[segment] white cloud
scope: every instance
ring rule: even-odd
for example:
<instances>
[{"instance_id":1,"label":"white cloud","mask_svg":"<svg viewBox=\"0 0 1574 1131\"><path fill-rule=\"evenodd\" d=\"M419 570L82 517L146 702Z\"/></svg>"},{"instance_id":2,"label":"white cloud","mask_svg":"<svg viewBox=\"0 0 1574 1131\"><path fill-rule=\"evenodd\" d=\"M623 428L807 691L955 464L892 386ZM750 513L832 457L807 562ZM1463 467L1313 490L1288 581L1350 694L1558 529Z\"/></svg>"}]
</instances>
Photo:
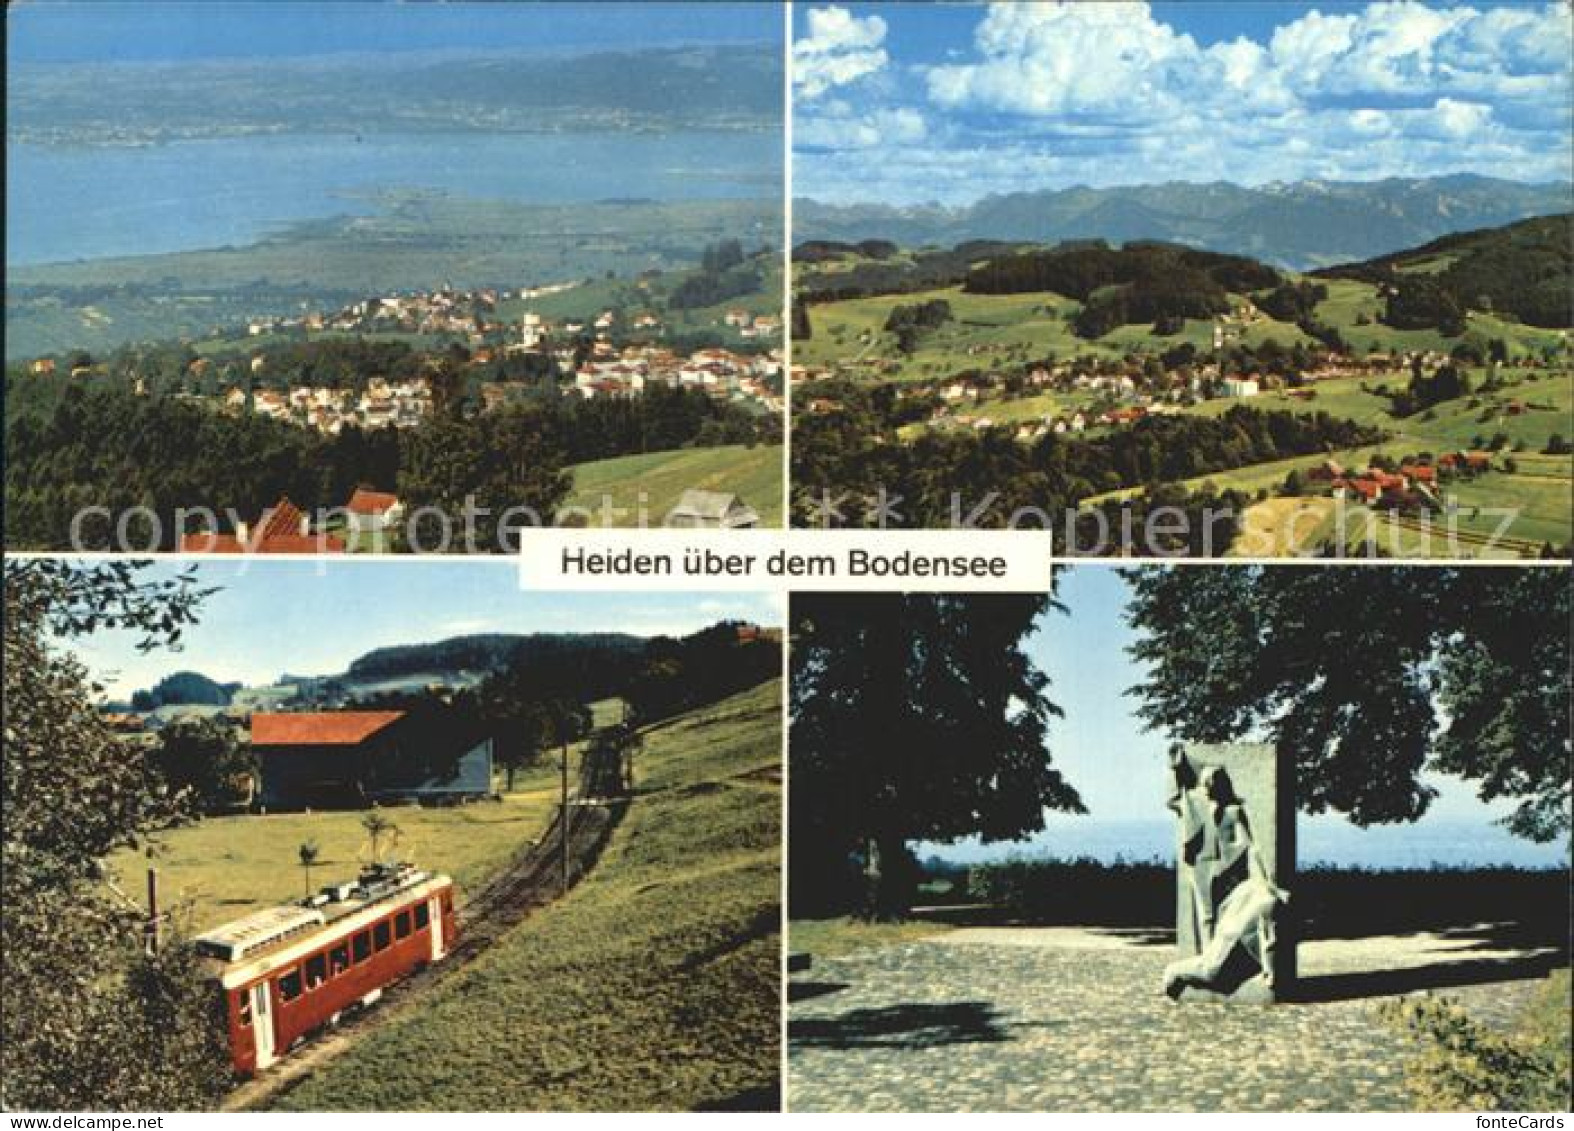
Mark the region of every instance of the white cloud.
<instances>
[{"instance_id":1,"label":"white cloud","mask_svg":"<svg viewBox=\"0 0 1574 1131\"><path fill-rule=\"evenodd\" d=\"M1154 19L1146 4L993 3L973 36L980 62L933 66L927 74L930 97L941 106L970 106L1029 115L1065 115L1152 116L1166 109L1176 65L1198 57L1196 42Z\"/></svg>"},{"instance_id":2,"label":"white cloud","mask_svg":"<svg viewBox=\"0 0 1574 1131\"><path fill-rule=\"evenodd\" d=\"M1203 46L1144 4L996 3L979 18L966 52L907 72L893 66L889 83L864 83L802 108L794 130L805 156L797 164L799 191L826 199L961 203L985 194L1075 183L1102 184L1221 179L1250 184L1307 178L1362 179L1469 171L1533 181L1570 178L1571 78L1574 26L1568 1L1483 10L1399 0L1298 15L1261 43L1244 37ZM887 29L869 27L838 9L840 16L808 27L819 54L835 55L840 46L878 51ZM900 96L906 76L916 79L922 110Z\"/></svg>"},{"instance_id":3,"label":"white cloud","mask_svg":"<svg viewBox=\"0 0 1574 1131\"><path fill-rule=\"evenodd\" d=\"M812 100L835 88L879 72L887 65L889 58L882 46L887 30L886 22L877 15L859 19L845 9L835 6L811 9L807 16L809 34L795 42L793 50L793 77L800 98Z\"/></svg>"},{"instance_id":4,"label":"white cloud","mask_svg":"<svg viewBox=\"0 0 1574 1131\"><path fill-rule=\"evenodd\" d=\"M1492 113L1490 107L1475 103L1462 102L1449 98L1440 98L1434 106L1437 119L1444 132L1451 137L1463 139L1478 135L1491 123Z\"/></svg>"},{"instance_id":5,"label":"white cloud","mask_svg":"<svg viewBox=\"0 0 1574 1131\"><path fill-rule=\"evenodd\" d=\"M844 102L827 105L827 112L802 117L794 122L794 145L808 149L841 150L865 150L887 145L904 145L919 142L926 138L928 131L924 117L916 110L904 107L876 109L866 114L855 114Z\"/></svg>"}]
</instances>

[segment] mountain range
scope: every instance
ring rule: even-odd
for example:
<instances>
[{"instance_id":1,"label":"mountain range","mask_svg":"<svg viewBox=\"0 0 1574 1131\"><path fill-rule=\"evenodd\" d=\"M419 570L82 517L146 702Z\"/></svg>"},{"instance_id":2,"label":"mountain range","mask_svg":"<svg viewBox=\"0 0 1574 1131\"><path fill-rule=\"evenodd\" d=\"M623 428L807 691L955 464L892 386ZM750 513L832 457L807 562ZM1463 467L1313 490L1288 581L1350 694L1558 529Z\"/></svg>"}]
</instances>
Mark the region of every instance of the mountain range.
<instances>
[{"instance_id":1,"label":"mountain range","mask_svg":"<svg viewBox=\"0 0 1574 1131\"><path fill-rule=\"evenodd\" d=\"M1150 238L1254 258L1297 271L1368 259L1422 244L1455 232L1499 226L1530 217L1568 211L1574 202L1574 189L1567 183L1530 184L1466 174L1430 178L1393 178L1372 182L1304 181L1248 187L1222 182L1200 184L1185 182L1103 188L1078 187L988 196L966 207L829 204L805 198L794 201L794 241L889 239L905 246L946 245L985 239L1041 242L1099 238L1115 242Z\"/></svg>"}]
</instances>

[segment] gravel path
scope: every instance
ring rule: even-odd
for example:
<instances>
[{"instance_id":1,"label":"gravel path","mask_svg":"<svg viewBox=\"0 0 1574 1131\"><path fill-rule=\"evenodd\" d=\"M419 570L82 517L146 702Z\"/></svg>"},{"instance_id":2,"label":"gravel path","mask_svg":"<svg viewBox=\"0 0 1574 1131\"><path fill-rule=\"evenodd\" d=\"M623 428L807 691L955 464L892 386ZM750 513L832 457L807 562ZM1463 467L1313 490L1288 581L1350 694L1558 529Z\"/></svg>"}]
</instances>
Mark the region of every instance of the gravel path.
<instances>
[{"instance_id":1,"label":"gravel path","mask_svg":"<svg viewBox=\"0 0 1574 1131\"><path fill-rule=\"evenodd\" d=\"M972 928L914 942L815 961L810 970L794 976L790 1016L789 1107L796 1111L1102 1111L1407 1110L1400 1048L1374 1015L1378 999L1418 989L1444 987L1487 1023L1507 1025L1557 958L1553 953L1493 950L1476 940L1425 935L1311 942L1300 946L1301 985L1314 1002L1266 1007L1171 1002L1158 990L1162 968L1172 955L1171 939L1155 933L1067 929Z\"/></svg>"}]
</instances>

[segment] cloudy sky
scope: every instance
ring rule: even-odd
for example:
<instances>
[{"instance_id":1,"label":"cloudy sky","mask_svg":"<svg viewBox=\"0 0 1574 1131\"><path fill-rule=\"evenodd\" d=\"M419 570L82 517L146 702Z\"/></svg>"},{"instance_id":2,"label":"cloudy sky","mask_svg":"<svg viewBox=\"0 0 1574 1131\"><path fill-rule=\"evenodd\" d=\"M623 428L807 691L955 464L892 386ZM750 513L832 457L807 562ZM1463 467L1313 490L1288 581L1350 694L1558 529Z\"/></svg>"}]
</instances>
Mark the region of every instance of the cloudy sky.
<instances>
[{"instance_id":1,"label":"cloudy sky","mask_svg":"<svg viewBox=\"0 0 1574 1131\"><path fill-rule=\"evenodd\" d=\"M1568 180L1574 175L1571 102L1571 10L1567 0L1544 3L1336 3L1055 3L797 5L794 51L794 194L832 202L966 203L990 193L1070 186L1225 180L1248 185L1306 179L1364 180L1471 172L1526 181Z\"/></svg>"}]
</instances>

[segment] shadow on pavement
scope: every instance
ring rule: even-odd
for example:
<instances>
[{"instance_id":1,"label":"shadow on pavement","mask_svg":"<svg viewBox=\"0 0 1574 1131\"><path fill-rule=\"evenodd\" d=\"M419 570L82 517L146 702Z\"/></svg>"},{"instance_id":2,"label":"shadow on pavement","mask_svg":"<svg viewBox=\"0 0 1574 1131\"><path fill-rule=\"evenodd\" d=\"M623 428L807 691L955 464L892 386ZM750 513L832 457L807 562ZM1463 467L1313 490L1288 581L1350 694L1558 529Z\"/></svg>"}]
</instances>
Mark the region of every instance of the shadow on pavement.
<instances>
[{"instance_id":1,"label":"shadow on pavement","mask_svg":"<svg viewBox=\"0 0 1574 1131\"><path fill-rule=\"evenodd\" d=\"M693 1110L699 1112L779 1112L781 1108L781 1090L779 1081L772 1084L749 1089L721 1099L701 1104Z\"/></svg>"},{"instance_id":2,"label":"shadow on pavement","mask_svg":"<svg viewBox=\"0 0 1574 1131\"><path fill-rule=\"evenodd\" d=\"M1444 961L1420 967L1305 976L1299 979L1291 1000L1306 1003L1328 1002L1397 995L1421 991L1546 977L1553 970L1567 964L1567 958L1553 951L1511 958Z\"/></svg>"},{"instance_id":3,"label":"shadow on pavement","mask_svg":"<svg viewBox=\"0 0 1574 1131\"><path fill-rule=\"evenodd\" d=\"M837 1016L794 1019L788 1025L789 1042L794 1046L844 1049L865 1048L921 1049L955 1044L1004 1042L1009 1038L997 1022L997 1012L990 1003L966 1001L934 1004L906 1003L887 1007L855 1010Z\"/></svg>"},{"instance_id":4,"label":"shadow on pavement","mask_svg":"<svg viewBox=\"0 0 1574 1131\"><path fill-rule=\"evenodd\" d=\"M848 982L793 981L788 983L788 1002L796 1002L839 992L850 987Z\"/></svg>"}]
</instances>

